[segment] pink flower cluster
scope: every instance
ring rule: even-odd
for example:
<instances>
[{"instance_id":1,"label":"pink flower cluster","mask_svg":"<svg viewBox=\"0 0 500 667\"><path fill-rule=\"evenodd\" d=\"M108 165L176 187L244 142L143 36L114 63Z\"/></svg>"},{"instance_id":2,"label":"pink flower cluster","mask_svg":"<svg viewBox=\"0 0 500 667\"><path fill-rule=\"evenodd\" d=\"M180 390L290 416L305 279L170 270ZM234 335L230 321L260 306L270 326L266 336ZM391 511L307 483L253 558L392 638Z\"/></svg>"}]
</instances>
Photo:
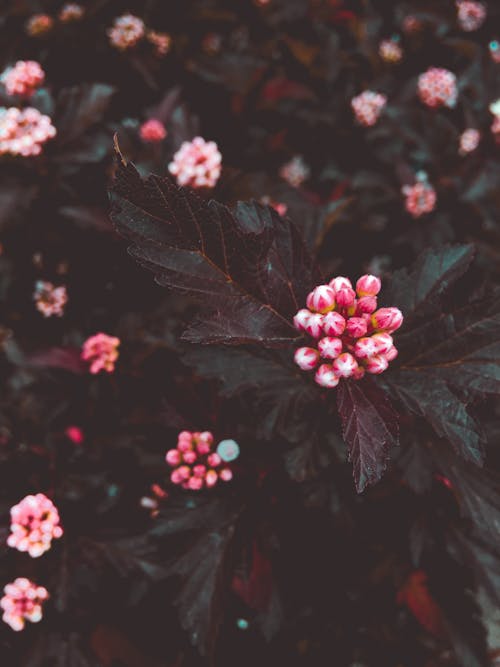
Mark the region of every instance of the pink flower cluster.
<instances>
[{"instance_id":1,"label":"pink flower cluster","mask_svg":"<svg viewBox=\"0 0 500 667\"><path fill-rule=\"evenodd\" d=\"M386 62L395 64L400 62L403 57L403 50L397 38L390 38L382 41L379 46L379 54L382 59Z\"/></svg>"},{"instance_id":2,"label":"pink flower cluster","mask_svg":"<svg viewBox=\"0 0 500 667\"><path fill-rule=\"evenodd\" d=\"M53 26L54 22L53 18L46 14L35 14L27 21L25 26L27 34L31 36L39 36L45 34L51 30Z\"/></svg>"},{"instance_id":3,"label":"pink flower cluster","mask_svg":"<svg viewBox=\"0 0 500 667\"><path fill-rule=\"evenodd\" d=\"M90 373L96 374L102 371L110 373L114 371L116 362L119 356L118 348L120 344L120 338L113 337L101 332L89 337L84 343L82 348L81 357L84 360L90 362Z\"/></svg>"},{"instance_id":4,"label":"pink flower cluster","mask_svg":"<svg viewBox=\"0 0 500 667\"><path fill-rule=\"evenodd\" d=\"M430 67L426 72L421 74L418 78L418 93L422 102L431 108L437 108L442 106L446 106L452 108L456 105L458 94L455 74L443 68Z\"/></svg>"},{"instance_id":5,"label":"pink flower cluster","mask_svg":"<svg viewBox=\"0 0 500 667\"><path fill-rule=\"evenodd\" d=\"M219 452L213 451L214 438L211 432L198 432L182 431L178 437L177 447L168 451L166 455L166 461L173 469L170 478L173 483L185 489L198 490L215 486L219 480L226 482L232 479L232 470L223 464L224 460Z\"/></svg>"},{"instance_id":6,"label":"pink flower cluster","mask_svg":"<svg viewBox=\"0 0 500 667\"><path fill-rule=\"evenodd\" d=\"M168 34L150 30L147 34L147 40L154 46L155 53L158 57L162 57L166 55L170 51L172 43L172 37Z\"/></svg>"},{"instance_id":7,"label":"pink flower cluster","mask_svg":"<svg viewBox=\"0 0 500 667\"><path fill-rule=\"evenodd\" d=\"M59 20L64 23L68 23L74 21L80 20L83 16L85 11L81 5L74 3L66 3L61 9L58 16Z\"/></svg>"},{"instance_id":8,"label":"pink flower cluster","mask_svg":"<svg viewBox=\"0 0 500 667\"><path fill-rule=\"evenodd\" d=\"M127 13L115 19L112 26L107 32L111 45L119 50L124 51L132 48L145 37L146 31L144 22L139 18L129 13Z\"/></svg>"},{"instance_id":9,"label":"pink flower cluster","mask_svg":"<svg viewBox=\"0 0 500 667\"><path fill-rule=\"evenodd\" d=\"M425 214L432 212L434 210L437 200L436 192L430 183L429 183L425 174L421 173L417 175L417 181L412 185L404 185L401 192L405 195L405 208L414 218L418 218Z\"/></svg>"},{"instance_id":10,"label":"pink flower cluster","mask_svg":"<svg viewBox=\"0 0 500 667\"><path fill-rule=\"evenodd\" d=\"M305 162L302 156L297 155L292 158L282 166L279 173L282 178L290 185L297 188L310 177L310 168Z\"/></svg>"},{"instance_id":11,"label":"pink flower cluster","mask_svg":"<svg viewBox=\"0 0 500 667\"><path fill-rule=\"evenodd\" d=\"M478 129L472 128L468 128L461 134L460 138L459 151L460 155L465 155L470 153L476 150L479 144L481 135Z\"/></svg>"},{"instance_id":12,"label":"pink flower cluster","mask_svg":"<svg viewBox=\"0 0 500 667\"><path fill-rule=\"evenodd\" d=\"M366 127L375 125L381 113L387 102L387 98L385 95L368 90L351 99L351 105L358 123Z\"/></svg>"},{"instance_id":13,"label":"pink flower cluster","mask_svg":"<svg viewBox=\"0 0 500 667\"><path fill-rule=\"evenodd\" d=\"M149 119L142 124L140 128L140 136L143 141L146 142L154 143L162 141L167 135L167 131L165 127L162 122L156 119Z\"/></svg>"},{"instance_id":14,"label":"pink flower cluster","mask_svg":"<svg viewBox=\"0 0 500 667\"><path fill-rule=\"evenodd\" d=\"M33 295L38 311L46 317L55 316L61 317L64 313L64 309L68 300L67 291L65 286L55 287L51 282L43 281L37 281Z\"/></svg>"},{"instance_id":15,"label":"pink flower cluster","mask_svg":"<svg viewBox=\"0 0 500 667\"><path fill-rule=\"evenodd\" d=\"M60 517L57 509L50 499L42 493L34 495L29 495L24 498L16 505L11 508L11 533L7 541L7 545L22 552L27 552L31 557L36 558L48 551L51 547L52 540L60 538L63 534L63 530L60 525Z\"/></svg>"},{"instance_id":16,"label":"pink flower cluster","mask_svg":"<svg viewBox=\"0 0 500 667\"><path fill-rule=\"evenodd\" d=\"M30 97L37 88L42 85L45 79L45 72L37 61L17 61L14 66L6 69L0 77L0 80L4 85L8 95L18 95L26 97Z\"/></svg>"},{"instance_id":17,"label":"pink flower cluster","mask_svg":"<svg viewBox=\"0 0 500 667\"><path fill-rule=\"evenodd\" d=\"M477 30L483 23L486 17L486 8L482 3L471 0L457 0L457 17L459 25L463 30L468 32Z\"/></svg>"},{"instance_id":18,"label":"pink flower cluster","mask_svg":"<svg viewBox=\"0 0 500 667\"><path fill-rule=\"evenodd\" d=\"M316 347L302 347L296 350L294 358L297 365L304 371L316 370L315 377L316 383L323 387L332 388L337 386L341 378L361 379L365 373L380 374L388 368L389 362L396 358L397 354L391 334L401 326L403 319L401 312L395 307L377 309L377 295L381 288L381 282L378 277L371 275L363 275L358 279L355 291L349 279L344 277L336 277L327 284L317 286L307 297L307 308L299 310L294 319L295 327L312 338L316 342Z\"/></svg>"},{"instance_id":19,"label":"pink flower cluster","mask_svg":"<svg viewBox=\"0 0 500 667\"><path fill-rule=\"evenodd\" d=\"M18 578L6 585L4 589L5 594L0 601L0 606L3 610L3 620L15 631L20 631L24 629L26 621L37 623L42 619L42 605L49 597L48 591L43 587L38 585L26 578Z\"/></svg>"},{"instance_id":20,"label":"pink flower cluster","mask_svg":"<svg viewBox=\"0 0 500 667\"><path fill-rule=\"evenodd\" d=\"M7 154L25 156L33 156L41 154L43 144L56 135L56 130L51 121L50 117L43 115L36 109L29 107L22 110L14 107L6 108L0 107L0 155Z\"/></svg>"},{"instance_id":21,"label":"pink flower cluster","mask_svg":"<svg viewBox=\"0 0 500 667\"><path fill-rule=\"evenodd\" d=\"M216 143L212 141L207 142L200 136L194 138L191 142L184 142L174 156L168 167L171 174L176 177L178 185L183 186L189 186L193 188L214 187L220 177L222 157L219 151Z\"/></svg>"}]
</instances>

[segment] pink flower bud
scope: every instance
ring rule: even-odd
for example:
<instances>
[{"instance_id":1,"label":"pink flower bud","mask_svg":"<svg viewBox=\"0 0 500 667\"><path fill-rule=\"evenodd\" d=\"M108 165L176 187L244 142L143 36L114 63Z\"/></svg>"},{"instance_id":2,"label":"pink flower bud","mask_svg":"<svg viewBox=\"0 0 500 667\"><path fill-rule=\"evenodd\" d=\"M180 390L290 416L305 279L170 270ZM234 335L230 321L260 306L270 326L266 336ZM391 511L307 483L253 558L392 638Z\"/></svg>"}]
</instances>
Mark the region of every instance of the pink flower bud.
<instances>
[{"instance_id":1,"label":"pink flower bud","mask_svg":"<svg viewBox=\"0 0 500 667\"><path fill-rule=\"evenodd\" d=\"M342 335L345 329L346 325L346 320L340 313L336 312L329 312L324 316L323 323L323 329L324 333L328 336L338 336Z\"/></svg>"},{"instance_id":2,"label":"pink flower bud","mask_svg":"<svg viewBox=\"0 0 500 667\"><path fill-rule=\"evenodd\" d=\"M183 482L183 478L178 469L174 469L176 470L173 470L170 476L170 478L173 484L179 485Z\"/></svg>"},{"instance_id":3,"label":"pink flower bud","mask_svg":"<svg viewBox=\"0 0 500 667\"><path fill-rule=\"evenodd\" d=\"M377 350L376 343L373 339L373 337L364 337L359 339L356 343L354 347L354 353L357 358L361 359L365 359L377 354Z\"/></svg>"},{"instance_id":4,"label":"pink flower bud","mask_svg":"<svg viewBox=\"0 0 500 667\"><path fill-rule=\"evenodd\" d=\"M322 364L318 369L315 375L315 382L319 385L326 388L333 388L337 386L339 382L339 379L333 370L332 365L328 364Z\"/></svg>"},{"instance_id":5,"label":"pink flower bud","mask_svg":"<svg viewBox=\"0 0 500 667\"><path fill-rule=\"evenodd\" d=\"M294 317L293 322L296 329L300 331L305 331L309 319L312 313L307 309L300 309Z\"/></svg>"},{"instance_id":6,"label":"pink flower bud","mask_svg":"<svg viewBox=\"0 0 500 667\"><path fill-rule=\"evenodd\" d=\"M211 446L209 443L203 440L199 440L196 445L196 447L198 454L203 455L207 454L210 452Z\"/></svg>"},{"instance_id":7,"label":"pink flower bud","mask_svg":"<svg viewBox=\"0 0 500 667\"><path fill-rule=\"evenodd\" d=\"M191 450L186 452L183 455L183 461L187 464L191 465L198 459L196 451Z\"/></svg>"},{"instance_id":8,"label":"pink flower bud","mask_svg":"<svg viewBox=\"0 0 500 667\"><path fill-rule=\"evenodd\" d=\"M390 362L394 360L398 355L398 351L396 347L393 346L393 347L388 350L384 355L387 361Z\"/></svg>"},{"instance_id":9,"label":"pink flower bud","mask_svg":"<svg viewBox=\"0 0 500 667\"><path fill-rule=\"evenodd\" d=\"M318 312L324 314L334 309L335 305L335 291L328 285L321 285L317 287L308 295L306 303L308 308L312 311Z\"/></svg>"},{"instance_id":10,"label":"pink flower bud","mask_svg":"<svg viewBox=\"0 0 500 667\"><path fill-rule=\"evenodd\" d=\"M393 346L393 339L391 335L385 332L383 332L374 334L371 338L375 343L377 354L382 354L385 356Z\"/></svg>"},{"instance_id":11,"label":"pink flower bud","mask_svg":"<svg viewBox=\"0 0 500 667\"><path fill-rule=\"evenodd\" d=\"M353 372L352 377L355 380L359 380L363 378L365 374L365 370L363 366L358 366L358 368Z\"/></svg>"},{"instance_id":12,"label":"pink flower bud","mask_svg":"<svg viewBox=\"0 0 500 667\"><path fill-rule=\"evenodd\" d=\"M172 449L168 451L166 455L166 459L167 463L171 466L178 466L181 461L181 455L178 449Z\"/></svg>"},{"instance_id":13,"label":"pink flower bud","mask_svg":"<svg viewBox=\"0 0 500 667\"><path fill-rule=\"evenodd\" d=\"M345 377L349 377L353 375L358 366L356 359L349 353L343 353L334 361L332 365L335 372L338 376Z\"/></svg>"},{"instance_id":14,"label":"pink flower bud","mask_svg":"<svg viewBox=\"0 0 500 667\"><path fill-rule=\"evenodd\" d=\"M181 479L185 480L189 478L191 473L190 472L190 468L187 466L180 466L177 470L181 478Z\"/></svg>"},{"instance_id":15,"label":"pink flower bud","mask_svg":"<svg viewBox=\"0 0 500 667\"><path fill-rule=\"evenodd\" d=\"M363 296L357 300L357 314L371 314L376 310L377 306L377 296Z\"/></svg>"},{"instance_id":16,"label":"pink flower bud","mask_svg":"<svg viewBox=\"0 0 500 667\"><path fill-rule=\"evenodd\" d=\"M342 352L343 344L341 338L326 337L319 340L318 345L318 349L320 354L322 358L327 359L335 359Z\"/></svg>"},{"instance_id":17,"label":"pink flower bud","mask_svg":"<svg viewBox=\"0 0 500 667\"><path fill-rule=\"evenodd\" d=\"M393 307L379 309L373 313L371 321L374 328L378 330L383 330L391 333L399 328L403 322L403 316L400 309Z\"/></svg>"},{"instance_id":18,"label":"pink flower bud","mask_svg":"<svg viewBox=\"0 0 500 667\"><path fill-rule=\"evenodd\" d=\"M362 318L358 317L351 317L347 322L346 330L349 335L353 338L360 338L364 336L367 332L367 325L366 321Z\"/></svg>"},{"instance_id":19,"label":"pink flower bud","mask_svg":"<svg viewBox=\"0 0 500 667\"><path fill-rule=\"evenodd\" d=\"M296 350L294 357L295 363L303 370L307 371L312 370L316 367L319 362L319 353L316 349L308 347L301 347Z\"/></svg>"},{"instance_id":20,"label":"pink flower bud","mask_svg":"<svg viewBox=\"0 0 500 667\"><path fill-rule=\"evenodd\" d=\"M228 468L224 468L219 472L219 476L221 480L227 482L231 480L233 476L232 471Z\"/></svg>"},{"instance_id":21,"label":"pink flower bud","mask_svg":"<svg viewBox=\"0 0 500 667\"><path fill-rule=\"evenodd\" d=\"M349 307L354 304L356 299L356 295L355 291L351 288L346 287L336 291L336 299L338 306L343 307Z\"/></svg>"},{"instance_id":22,"label":"pink flower bud","mask_svg":"<svg viewBox=\"0 0 500 667\"><path fill-rule=\"evenodd\" d=\"M192 447L192 445L191 440L179 440L178 443L177 448L180 452L184 453L185 452L191 451Z\"/></svg>"},{"instance_id":23,"label":"pink flower bud","mask_svg":"<svg viewBox=\"0 0 500 667\"><path fill-rule=\"evenodd\" d=\"M365 363L365 368L368 373L375 374L379 374L385 371L388 367L389 363L385 356L381 355L374 355L368 359Z\"/></svg>"},{"instance_id":24,"label":"pink flower bud","mask_svg":"<svg viewBox=\"0 0 500 667\"><path fill-rule=\"evenodd\" d=\"M217 483L218 477L217 472L214 470L208 470L205 476L205 483L208 488L212 487Z\"/></svg>"},{"instance_id":25,"label":"pink flower bud","mask_svg":"<svg viewBox=\"0 0 500 667\"><path fill-rule=\"evenodd\" d=\"M323 333L323 329L322 329L324 318L323 314L311 314L308 320L307 324L305 328L306 332L312 337L317 339L321 337Z\"/></svg>"},{"instance_id":26,"label":"pink flower bud","mask_svg":"<svg viewBox=\"0 0 500 667\"><path fill-rule=\"evenodd\" d=\"M191 442L193 434L189 431L183 430L185 431L181 431L178 436L178 442L180 442L182 440Z\"/></svg>"},{"instance_id":27,"label":"pink flower bud","mask_svg":"<svg viewBox=\"0 0 500 667\"><path fill-rule=\"evenodd\" d=\"M368 296L376 296L380 292L381 286L381 282L379 278L373 275L366 274L359 278L356 284L356 290L359 297Z\"/></svg>"},{"instance_id":28,"label":"pink flower bud","mask_svg":"<svg viewBox=\"0 0 500 667\"><path fill-rule=\"evenodd\" d=\"M342 276L338 276L330 281L329 285L333 288L336 293L341 289L349 288L350 290L352 287L352 282L347 278Z\"/></svg>"},{"instance_id":29,"label":"pink flower bud","mask_svg":"<svg viewBox=\"0 0 500 667\"><path fill-rule=\"evenodd\" d=\"M221 464L222 460L220 456L216 453L211 453L207 458L208 465L212 467L217 467Z\"/></svg>"},{"instance_id":30,"label":"pink flower bud","mask_svg":"<svg viewBox=\"0 0 500 667\"><path fill-rule=\"evenodd\" d=\"M198 477L197 477L192 476L188 481L188 488L192 490L199 490L202 488L203 484L203 479Z\"/></svg>"},{"instance_id":31,"label":"pink flower bud","mask_svg":"<svg viewBox=\"0 0 500 667\"><path fill-rule=\"evenodd\" d=\"M206 466L198 464L193 467L193 473L195 477L204 477L206 472Z\"/></svg>"},{"instance_id":32,"label":"pink flower bud","mask_svg":"<svg viewBox=\"0 0 500 667\"><path fill-rule=\"evenodd\" d=\"M214 437L212 433L208 431L204 431L199 434L199 441L202 441L208 444L208 445L212 445L214 440Z\"/></svg>"}]
</instances>

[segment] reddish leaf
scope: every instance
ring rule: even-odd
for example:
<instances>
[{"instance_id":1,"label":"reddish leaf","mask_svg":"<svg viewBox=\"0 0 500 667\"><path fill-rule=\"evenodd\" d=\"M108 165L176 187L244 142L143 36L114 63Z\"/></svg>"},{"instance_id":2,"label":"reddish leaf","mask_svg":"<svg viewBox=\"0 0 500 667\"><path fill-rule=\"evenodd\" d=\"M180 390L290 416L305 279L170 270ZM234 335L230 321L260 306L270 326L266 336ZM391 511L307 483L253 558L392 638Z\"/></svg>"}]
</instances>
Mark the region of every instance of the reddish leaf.
<instances>
[{"instance_id":1,"label":"reddish leaf","mask_svg":"<svg viewBox=\"0 0 500 667\"><path fill-rule=\"evenodd\" d=\"M429 632L437 637L442 638L445 634L442 611L432 597L427 586L427 576L423 571L419 570L412 573L398 593L397 599L398 603L406 605L411 612L422 626Z\"/></svg>"}]
</instances>

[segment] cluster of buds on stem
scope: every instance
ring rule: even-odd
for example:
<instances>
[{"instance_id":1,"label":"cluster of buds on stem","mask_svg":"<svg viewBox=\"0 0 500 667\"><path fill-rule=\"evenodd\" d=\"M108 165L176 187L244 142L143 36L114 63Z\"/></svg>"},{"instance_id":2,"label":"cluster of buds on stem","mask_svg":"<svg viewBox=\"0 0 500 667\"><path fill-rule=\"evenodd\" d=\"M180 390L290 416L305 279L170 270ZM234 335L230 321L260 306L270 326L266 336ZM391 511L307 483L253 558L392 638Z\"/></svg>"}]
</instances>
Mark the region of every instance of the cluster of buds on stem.
<instances>
[{"instance_id":1,"label":"cluster of buds on stem","mask_svg":"<svg viewBox=\"0 0 500 667\"><path fill-rule=\"evenodd\" d=\"M5 87L7 94L12 96L17 95L25 97L30 97L38 87L42 85L45 79L45 72L37 61L17 61L14 66L7 68L0 77L0 80Z\"/></svg>"},{"instance_id":2,"label":"cluster of buds on stem","mask_svg":"<svg viewBox=\"0 0 500 667\"><path fill-rule=\"evenodd\" d=\"M383 61L388 63L395 64L399 63L403 57L403 52L398 35L395 35L389 39L382 40L379 45L379 54Z\"/></svg>"},{"instance_id":3,"label":"cluster of buds on stem","mask_svg":"<svg viewBox=\"0 0 500 667\"><path fill-rule=\"evenodd\" d=\"M118 348L120 344L120 339L103 333L97 333L86 340L83 345L81 354L81 358L90 363L90 373L96 374L102 371L110 373L114 371L116 362L119 356Z\"/></svg>"},{"instance_id":4,"label":"cluster of buds on stem","mask_svg":"<svg viewBox=\"0 0 500 667\"><path fill-rule=\"evenodd\" d=\"M416 176L416 182L412 185L407 185L403 186L402 191L405 197L405 208L412 217L417 218L434 210L437 200L436 192L430 183L425 172L418 172Z\"/></svg>"},{"instance_id":5,"label":"cluster of buds on stem","mask_svg":"<svg viewBox=\"0 0 500 667\"><path fill-rule=\"evenodd\" d=\"M173 484L179 485L183 488L195 491L215 486L219 480L226 482L232 479L232 471L225 463L235 460L239 454L239 447L234 440L222 440L215 451L213 434L207 431L201 432L182 431L179 435L176 448L168 451L166 455L166 462L173 468L170 478Z\"/></svg>"},{"instance_id":6,"label":"cluster of buds on stem","mask_svg":"<svg viewBox=\"0 0 500 667\"><path fill-rule=\"evenodd\" d=\"M20 631L24 629L26 621L37 623L42 619L42 605L49 597L48 591L43 587L38 585L26 578L18 578L4 587L4 595L0 601L0 606L3 611L3 621L9 625L14 631Z\"/></svg>"},{"instance_id":7,"label":"cluster of buds on stem","mask_svg":"<svg viewBox=\"0 0 500 667\"><path fill-rule=\"evenodd\" d=\"M176 179L179 186L189 186L193 188L212 188L216 185L221 173L221 167L222 157L219 151L216 143L212 141L207 142L200 136L194 138L191 142L183 142L180 148L175 154L172 161L168 167L169 171Z\"/></svg>"},{"instance_id":8,"label":"cluster of buds on stem","mask_svg":"<svg viewBox=\"0 0 500 667\"><path fill-rule=\"evenodd\" d=\"M139 131L141 139L145 142L150 143L156 143L161 141L167 137L167 131L165 127L162 122L156 119L149 119L142 124Z\"/></svg>"},{"instance_id":9,"label":"cluster of buds on stem","mask_svg":"<svg viewBox=\"0 0 500 667\"><path fill-rule=\"evenodd\" d=\"M63 530L60 525L60 519L58 510L49 498L42 493L34 495L28 495L10 509L11 519L11 533L7 541L7 545L22 552L27 552L31 557L36 558L48 551L51 547L52 540L60 538L63 534Z\"/></svg>"},{"instance_id":10,"label":"cluster of buds on stem","mask_svg":"<svg viewBox=\"0 0 500 667\"><path fill-rule=\"evenodd\" d=\"M368 90L351 99L351 105L356 119L359 124L368 127L375 125L379 118L382 111L386 105L387 101L387 97L385 95Z\"/></svg>"},{"instance_id":11,"label":"cluster of buds on stem","mask_svg":"<svg viewBox=\"0 0 500 667\"><path fill-rule=\"evenodd\" d=\"M404 317L397 308L377 308L377 295L381 288L381 282L378 277L371 275L362 275L358 280L354 290L349 279L341 276L332 279L328 284L317 286L307 297L307 308L299 310L294 319L295 328L306 334L315 341L315 347L301 347L295 351L295 363L304 371L315 371L315 382L323 387L332 388L337 386L341 378L361 379L365 373L379 374L386 370L389 364L398 355L391 334L401 326Z\"/></svg>"},{"instance_id":12,"label":"cluster of buds on stem","mask_svg":"<svg viewBox=\"0 0 500 667\"><path fill-rule=\"evenodd\" d=\"M481 135L478 129L472 128L468 128L462 133L460 137L459 150L459 154L463 156L468 154L476 150L479 144Z\"/></svg>"},{"instance_id":13,"label":"cluster of buds on stem","mask_svg":"<svg viewBox=\"0 0 500 667\"><path fill-rule=\"evenodd\" d=\"M422 102L430 108L436 108L444 106L451 108L455 107L458 95L456 76L451 72L443 68L438 68L432 67L418 77L418 94Z\"/></svg>"},{"instance_id":14,"label":"cluster of buds on stem","mask_svg":"<svg viewBox=\"0 0 500 667\"><path fill-rule=\"evenodd\" d=\"M457 18L460 28L467 32L474 31L481 27L486 17L486 8L482 3L471 0L457 0Z\"/></svg>"},{"instance_id":15,"label":"cluster of buds on stem","mask_svg":"<svg viewBox=\"0 0 500 667\"><path fill-rule=\"evenodd\" d=\"M114 20L112 27L108 29L108 35L111 45L121 51L126 51L136 46L146 35L146 30L144 22L139 18L129 13L127 13Z\"/></svg>"},{"instance_id":16,"label":"cluster of buds on stem","mask_svg":"<svg viewBox=\"0 0 500 667\"><path fill-rule=\"evenodd\" d=\"M56 135L56 130L51 121L50 117L42 114L35 108L28 107L22 110L15 107L6 108L0 107L0 155L8 154L23 157L39 155L42 151L43 144Z\"/></svg>"},{"instance_id":17,"label":"cluster of buds on stem","mask_svg":"<svg viewBox=\"0 0 500 667\"><path fill-rule=\"evenodd\" d=\"M55 287L51 282L45 281L36 281L35 288L33 296L38 310L45 318L53 316L61 317L64 313L65 306L68 300L67 291L65 286L61 286Z\"/></svg>"}]
</instances>

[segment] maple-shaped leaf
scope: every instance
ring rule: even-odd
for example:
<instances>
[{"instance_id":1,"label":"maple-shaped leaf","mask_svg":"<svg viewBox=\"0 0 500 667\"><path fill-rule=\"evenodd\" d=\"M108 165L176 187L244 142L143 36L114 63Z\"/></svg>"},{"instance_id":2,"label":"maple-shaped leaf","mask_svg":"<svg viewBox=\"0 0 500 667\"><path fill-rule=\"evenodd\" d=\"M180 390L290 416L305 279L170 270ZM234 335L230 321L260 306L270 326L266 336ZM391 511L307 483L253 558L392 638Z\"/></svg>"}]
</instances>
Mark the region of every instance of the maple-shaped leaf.
<instances>
[{"instance_id":1,"label":"maple-shaped leaf","mask_svg":"<svg viewBox=\"0 0 500 667\"><path fill-rule=\"evenodd\" d=\"M196 498L181 501L177 506L173 501L164 514L157 518L157 525L151 534L153 538L160 541L170 537L176 538L169 554L174 553L173 548L179 539L183 545L183 551L178 557L173 559L167 569L169 574L179 576L181 581L180 589L175 602L178 608L181 625L188 632L191 643L197 647L202 654L212 655L225 609L226 594L230 587L231 578L230 557L237 519L240 511L219 499Z\"/></svg>"},{"instance_id":2,"label":"maple-shaped leaf","mask_svg":"<svg viewBox=\"0 0 500 667\"><path fill-rule=\"evenodd\" d=\"M127 164L121 155L112 194L111 217L119 232L133 241L129 251L140 263L154 272L157 283L201 300L205 306L199 320L191 325L184 337L191 342L237 344L256 342L270 347L284 345L297 337L291 323L293 315L303 305L307 293L314 284L310 258L303 242L294 226L269 207L254 203L239 203L233 211L214 201L206 201L189 189L177 187L170 178L151 175L143 180L132 164Z\"/></svg>"},{"instance_id":3,"label":"maple-shaped leaf","mask_svg":"<svg viewBox=\"0 0 500 667\"><path fill-rule=\"evenodd\" d=\"M459 454L468 460L480 465L483 455L483 433L468 408L468 403L487 394L499 394L500 387L500 294L494 293L487 298L446 313L445 304L438 301L448 286L462 274L472 260L472 251L469 245L430 250L419 260L412 272L400 272L393 280L390 290L392 302L403 310L406 318L408 309L410 320L397 336L397 345L400 352L398 370L392 371L382 379L391 393L407 410L423 417L431 424L438 435L449 440Z\"/></svg>"},{"instance_id":4,"label":"maple-shaped leaf","mask_svg":"<svg viewBox=\"0 0 500 667\"><path fill-rule=\"evenodd\" d=\"M373 382L368 379L360 381L341 381L337 389L337 402L338 410L342 423L344 438L348 447L349 459L353 465L353 472L357 490L360 494L368 484L372 484L380 480L386 468L388 456L391 448L398 444L398 418L384 392Z\"/></svg>"}]
</instances>

